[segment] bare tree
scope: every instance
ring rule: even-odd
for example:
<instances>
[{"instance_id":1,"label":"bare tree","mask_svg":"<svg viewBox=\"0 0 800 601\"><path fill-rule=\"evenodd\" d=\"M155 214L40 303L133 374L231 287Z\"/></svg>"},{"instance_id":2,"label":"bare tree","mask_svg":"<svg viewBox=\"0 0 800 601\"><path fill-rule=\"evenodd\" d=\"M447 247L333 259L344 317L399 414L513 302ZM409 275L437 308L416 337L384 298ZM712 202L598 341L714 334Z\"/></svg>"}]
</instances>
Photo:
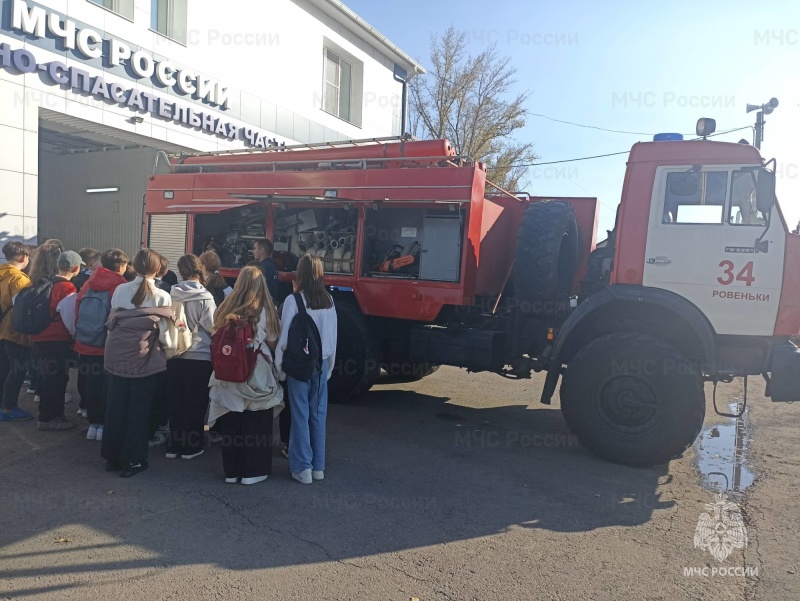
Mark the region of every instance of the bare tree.
<instances>
[{"instance_id":1,"label":"bare tree","mask_svg":"<svg viewBox=\"0 0 800 601\"><path fill-rule=\"evenodd\" d=\"M524 105L529 97L529 92L514 94L512 89L516 83L516 69L510 63L510 58L498 56L494 44L476 56L469 55L466 50L466 34L450 27L443 35L432 37L430 53L431 67L426 75L413 78L410 87L410 122L412 133L419 138L448 138L459 153L487 163L489 180L510 191L519 190L525 183L526 167L516 166L534 161L539 157L533 152L533 143L517 142L512 137L513 133L525 125L527 110Z\"/></svg>"}]
</instances>

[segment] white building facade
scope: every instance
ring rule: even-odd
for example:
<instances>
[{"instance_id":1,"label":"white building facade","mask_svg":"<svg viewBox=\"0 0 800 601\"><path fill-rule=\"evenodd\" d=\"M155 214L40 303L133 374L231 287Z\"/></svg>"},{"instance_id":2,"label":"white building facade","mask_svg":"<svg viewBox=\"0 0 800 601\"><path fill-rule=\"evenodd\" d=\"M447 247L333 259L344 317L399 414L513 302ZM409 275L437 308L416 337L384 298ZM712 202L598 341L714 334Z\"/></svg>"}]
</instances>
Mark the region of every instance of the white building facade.
<instances>
[{"instance_id":1,"label":"white building facade","mask_svg":"<svg viewBox=\"0 0 800 601\"><path fill-rule=\"evenodd\" d=\"M0 16L0 243L17 238L32 244L57 237L69 247L122 248L131 253L139 248L145 187L159 150L170 153L227 150L393 136L403 133L407 81L424 70L413 60L337 0L158 0L2 0Z\"/></svg>"}]
</instances>

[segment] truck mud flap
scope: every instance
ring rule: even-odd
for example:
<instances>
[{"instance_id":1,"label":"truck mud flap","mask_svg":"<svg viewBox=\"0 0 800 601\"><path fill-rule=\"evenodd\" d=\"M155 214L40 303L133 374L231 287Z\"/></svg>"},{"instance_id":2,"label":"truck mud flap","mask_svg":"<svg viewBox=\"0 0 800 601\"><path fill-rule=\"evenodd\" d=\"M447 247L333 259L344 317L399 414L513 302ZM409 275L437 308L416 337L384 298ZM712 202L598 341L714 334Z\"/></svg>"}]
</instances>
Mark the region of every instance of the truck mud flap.
<instances>
[{"instance_id":1,"label":"truck mud flap","mask_svg":"<svg viewBox=\"0 0 800 601\"><path fill-rule=\"evenodd\" d=\"M448 365L465 368L475 372L484 371L501 371L504 365L505 336L503 332L468 329L452 329L437 327L418 327L411 330L411 338L410 359L415 362Z\"/></svg>"},{"instance_id":2,"label":"truck mud flap","mask_svg":"<svg viewBox=\"0 0 800 601\"><path fill-rule=\"evenodd\" d=\"M766 391L766 395L776 402L787 402L800 401L800 348L790 344L773 346L771 368L771 372Z\"/></svg>"}]
</instances>

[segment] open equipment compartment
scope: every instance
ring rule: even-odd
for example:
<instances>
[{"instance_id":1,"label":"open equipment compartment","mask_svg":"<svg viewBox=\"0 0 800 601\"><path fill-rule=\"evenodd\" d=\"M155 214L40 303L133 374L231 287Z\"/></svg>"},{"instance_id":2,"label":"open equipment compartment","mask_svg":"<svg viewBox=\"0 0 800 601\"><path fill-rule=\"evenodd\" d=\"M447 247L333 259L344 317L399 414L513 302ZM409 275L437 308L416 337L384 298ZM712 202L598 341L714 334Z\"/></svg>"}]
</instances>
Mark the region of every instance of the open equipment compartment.
<instances>
[{"instance_id":1,"label":"open equipment compartment","mask_svg":"<svg viewBox=\"0 0 800 601\"><path fill-rule=\"evenodd\" d=\"M254 240L264 238L267 212L266 205L255 203L212 214L196 214L194 218L194 237L193 252L198 255L208 250L214 250L220 257L223 268L242 268L254 259L252 252Z\"/></svg>"},{"instance_id":2,"label":"open equipment compartment","mask_svg":"<svg viewBox=\"0 0 800 601\"><path fill-rule=\"evenodd\" d=\"M349 275L353 274L355 261L355 244L358 220L358 209L351 207L285 207L277 206L274 211L274 229L273 244L278 267L286 271L294 271L300 257L306 254L314 254L322 259L325 273Z\"/></svg>"},{"instance_id":3,"label":"open equipment compartment","mask_svg":"<svg viewBox=\"0 0 800 601\"><path fill-rule=\"evenodd\" d=\"M362 264L363 277L453 282L459 282L464 217L465 209L455 208L438 209L418 207L391 207L380 206L376 209L366 209L364 252Z\"/></svg>"}]
</instances>

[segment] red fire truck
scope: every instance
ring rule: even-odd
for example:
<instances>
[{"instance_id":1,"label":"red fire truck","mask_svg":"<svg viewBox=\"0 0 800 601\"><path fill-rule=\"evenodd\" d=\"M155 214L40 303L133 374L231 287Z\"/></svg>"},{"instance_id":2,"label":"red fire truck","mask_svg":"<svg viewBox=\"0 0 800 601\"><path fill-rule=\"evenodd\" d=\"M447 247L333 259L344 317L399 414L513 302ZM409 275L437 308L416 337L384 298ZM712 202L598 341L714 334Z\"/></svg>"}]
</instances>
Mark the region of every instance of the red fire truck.
<instances>
[{"instance_id":1,"label":"red fire truck","mask_svg":"<svg viewBox=\"0 0 800 601\"><path fill-rule=\"evenodd\" d=\"M598 206L595 198L550 198L508 193L487 181L485 164L457 154L447 140L378 139L254 152L239 151L175 156L158 165L147 187L143 242L175 260L181 255L213 249L221 255L225 276L232 279L251 259L252 240L265 236L273 240L284 296L289 294L298 257L311 252L322 258L339 317L339 337L335 371L329 385L332 399L341 401L366 393L383 370L410 379L422 378L443 364L512 378L529 378L533 372L546 372L541 402L550 403L560 378L561 412L582 444L608 460L638 466L665 462L684 451L701 429L705 408L704 382L716 383L742 376L764 374L772 401L800 401L800 351L789 340L800 332L800 237L790 233L775 199L775 174L752 145L708 141L712 120L700 120L697 140L673 139L635 144L630 153L615 227L602 242L596 240Z\"/></svg>"}]
</instances>

